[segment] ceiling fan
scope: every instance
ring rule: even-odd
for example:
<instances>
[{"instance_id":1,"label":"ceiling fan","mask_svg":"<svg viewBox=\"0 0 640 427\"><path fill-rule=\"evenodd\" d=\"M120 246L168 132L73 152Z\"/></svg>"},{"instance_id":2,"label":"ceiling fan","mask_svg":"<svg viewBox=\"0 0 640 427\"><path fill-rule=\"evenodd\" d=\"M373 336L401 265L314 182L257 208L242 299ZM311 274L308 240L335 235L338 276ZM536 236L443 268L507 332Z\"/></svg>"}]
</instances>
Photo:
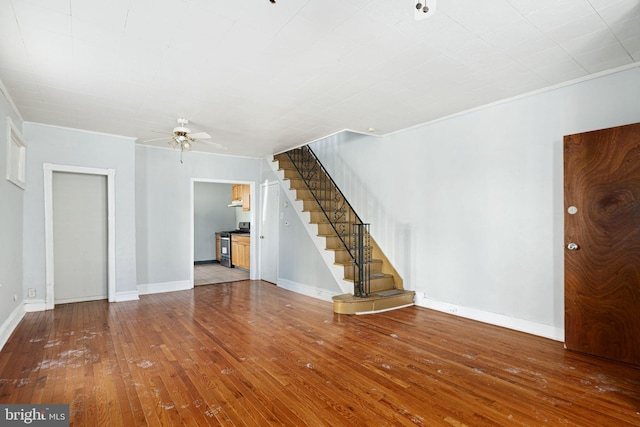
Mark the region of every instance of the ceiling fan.
<instances>
[{"instance_id":1,"label":"ceiling fan","mask_svg":"<svg viewBox=\"0 0 640 427\"><path fill-rule=\"evenodd\" d=\"M178 126L173 129L172 133L166 133L167 135L171 135L168 143L173 149L180 148L181 154L181 164L182 162L182 152L191 150L194 142L199 142L211 145L221 149L227 149L223 145L210 141L203 141L212 137L205 132L191 133L191 130L186 126L189 124L189 120L184 118L178 118L177 120ZM150 142L165 139L165 137L157 138L144 141L145 142ZM157 132L161 134L166 132Z\"/></svg>"}]
</instances>

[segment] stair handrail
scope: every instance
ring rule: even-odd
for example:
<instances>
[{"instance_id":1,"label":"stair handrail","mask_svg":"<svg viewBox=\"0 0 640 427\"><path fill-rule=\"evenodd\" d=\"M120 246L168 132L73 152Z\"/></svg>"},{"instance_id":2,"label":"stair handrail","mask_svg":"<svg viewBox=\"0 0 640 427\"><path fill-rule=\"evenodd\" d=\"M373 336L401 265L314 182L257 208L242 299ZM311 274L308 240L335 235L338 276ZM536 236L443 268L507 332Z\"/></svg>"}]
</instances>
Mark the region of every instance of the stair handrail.
<instances>
[{"instance_id":1,"label":"stair handrail","mask_svg":"<svg viewBox=\"0 0 640 427\"><path fill-rule=\"evenodd\" d=\"M370 224L364 223L357 214L335 182L313 151L309 146L301 146L285 153L300 176L325 216L352 260L354 267L354 297L368 297L370 293L370 274L371 252L369 228Z\"/></svg>"}]
</instances>

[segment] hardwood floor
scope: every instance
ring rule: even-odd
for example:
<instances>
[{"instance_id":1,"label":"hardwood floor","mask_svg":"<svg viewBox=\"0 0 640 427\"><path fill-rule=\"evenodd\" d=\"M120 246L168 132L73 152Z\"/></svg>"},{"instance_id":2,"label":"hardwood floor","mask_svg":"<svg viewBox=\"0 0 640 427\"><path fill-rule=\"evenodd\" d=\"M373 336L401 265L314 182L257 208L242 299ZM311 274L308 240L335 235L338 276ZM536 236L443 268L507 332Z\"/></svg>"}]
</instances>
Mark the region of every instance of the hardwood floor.
<instances>
[{"instance_id":1,"label":"hardwood floor","mask_svg":"<svg viewBox=\"0 0 640 427\"><path fill-rule=\"evenodd\" d=\"M372 426L400 425L439 426L527 425L622 426L640 425L640 369L563 350L561 343L415 307L368 316L334 315L331 303L315 300L255 280L196 287L192 290L142 296L139 301L112 303L101 301L62 305L51 311L27 314L0 353L0 403L70 403L71 426L209 425Z\"/></svg>"}]
</instances>

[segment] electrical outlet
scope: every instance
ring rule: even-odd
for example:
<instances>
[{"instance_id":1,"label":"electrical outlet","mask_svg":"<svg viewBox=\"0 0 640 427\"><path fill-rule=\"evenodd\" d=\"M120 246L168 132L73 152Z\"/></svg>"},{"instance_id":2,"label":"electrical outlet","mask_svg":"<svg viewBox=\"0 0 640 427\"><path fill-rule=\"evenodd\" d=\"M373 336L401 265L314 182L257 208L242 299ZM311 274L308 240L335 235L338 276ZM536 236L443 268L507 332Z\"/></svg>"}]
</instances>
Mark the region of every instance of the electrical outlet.
<instances>
[{"instance_id":1,"label":"electrical outlet","mask_svg":"<svg viewBox=\"0 0 640 427\"><path fill-rule=\"evenodd\" d=\"M28 291L28 297L31 298L35 298L36 296L36 292L35 288L29 288Z\"/></svg>"}]
</instances>

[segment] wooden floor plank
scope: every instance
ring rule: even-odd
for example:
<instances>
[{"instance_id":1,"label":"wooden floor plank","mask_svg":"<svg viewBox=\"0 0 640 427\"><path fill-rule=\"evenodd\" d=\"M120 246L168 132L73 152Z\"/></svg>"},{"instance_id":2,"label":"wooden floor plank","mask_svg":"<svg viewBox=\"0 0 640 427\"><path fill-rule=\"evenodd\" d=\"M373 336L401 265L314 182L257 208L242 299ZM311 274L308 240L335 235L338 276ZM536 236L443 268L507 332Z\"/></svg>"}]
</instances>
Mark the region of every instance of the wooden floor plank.
<instances>
[{"instance_id":1,"label":"wooden floor plank","mask_svg":"<svg viewBox=\"0 0 640 427\"><path fill-rule=\"evenodd\" d=\"M26 314L0 353L0 403L69 403L73 426L267 425L306 426L434 425L471 426L605 425L628 426L640 425L640 368L563 350L561 343L416 307L365 316L334 315L330 303L308 298L257 280L202 286L186 291L142 296L139 301L112 303L100 301L60 305L53 311Z\"/></svg>"}]
</instances>

